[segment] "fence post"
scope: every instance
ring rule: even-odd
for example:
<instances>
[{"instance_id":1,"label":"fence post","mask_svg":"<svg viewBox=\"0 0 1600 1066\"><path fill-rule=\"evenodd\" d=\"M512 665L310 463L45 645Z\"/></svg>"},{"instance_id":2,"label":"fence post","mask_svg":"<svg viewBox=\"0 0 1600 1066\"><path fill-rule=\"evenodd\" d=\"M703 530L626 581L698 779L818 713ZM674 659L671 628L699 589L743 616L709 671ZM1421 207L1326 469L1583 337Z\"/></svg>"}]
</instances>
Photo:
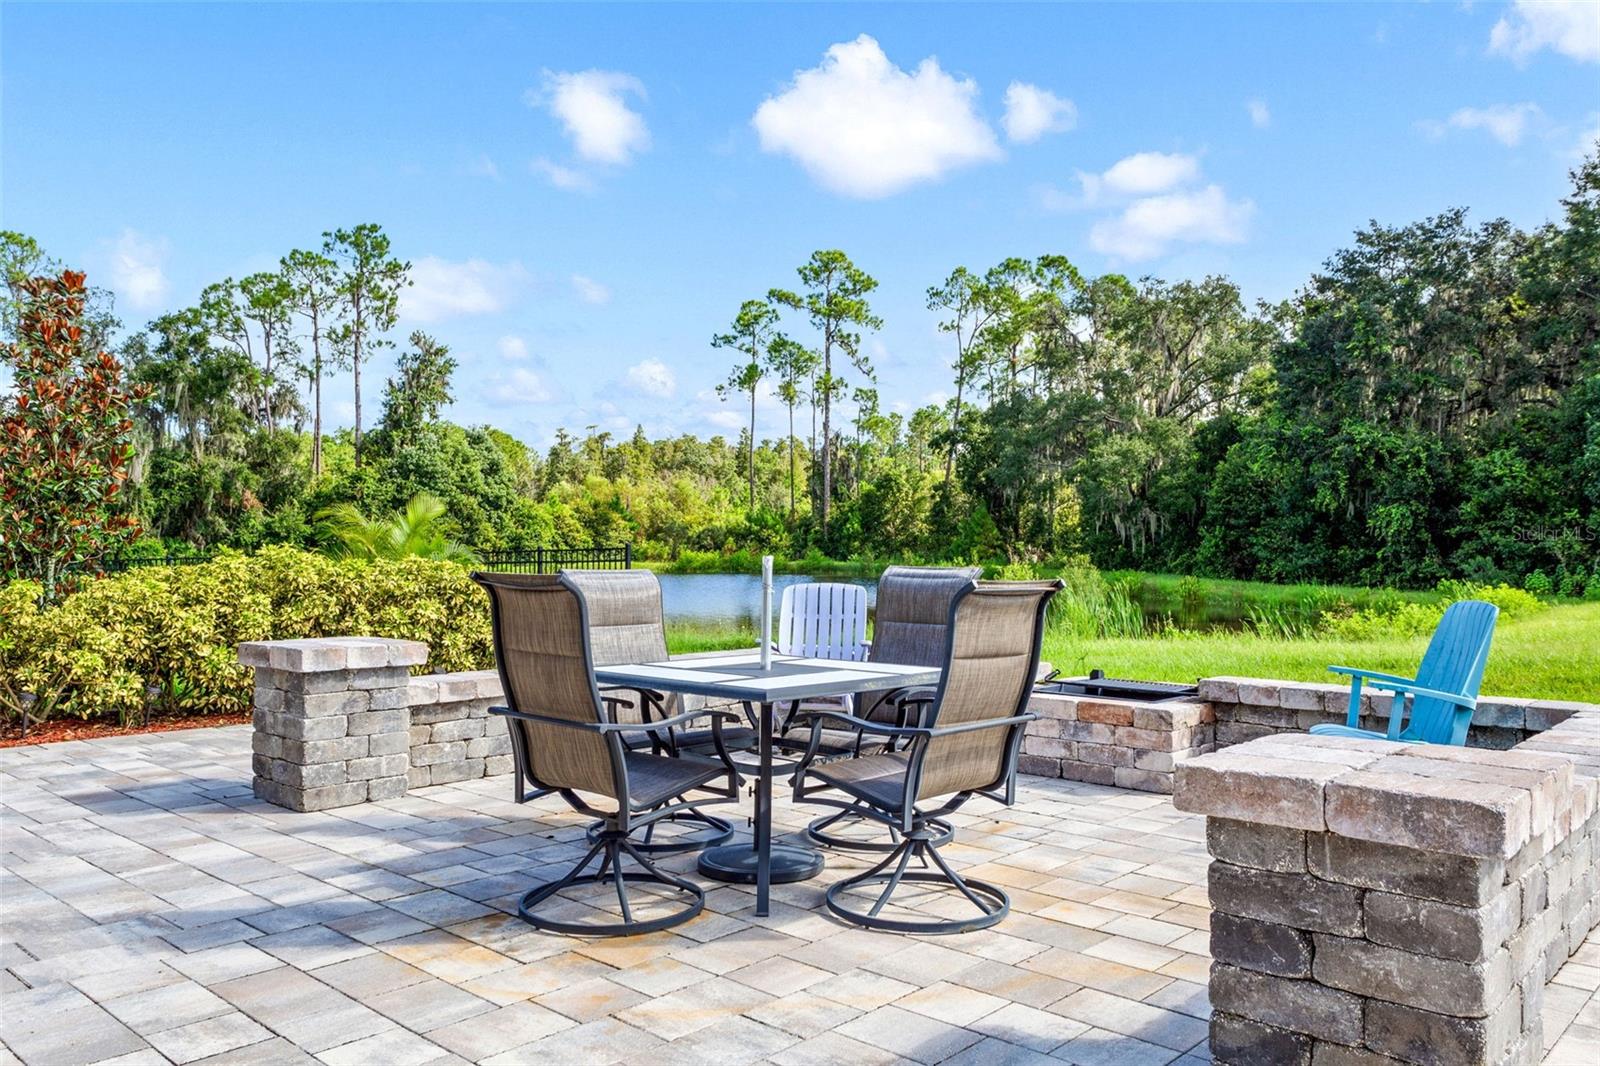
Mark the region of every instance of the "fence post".
<instances>
[{"instance_id":1,"label":"fence post","mask_svg":"<svg viewBox=\"0 0 1600 1066\"><path fill-rule=\"evenodd\" d=\"M543 575L545 573L544 554L544 550L541 546L536 549L536 566L535 573Z\"/></svg>"},{"instance_id":2,"label":"fence post","mask_svg":"<svg viewBox=\"0 0 1600 1066\"><path fill-rule=\"evenodd\" d=\"M631 541L623 546L623 557L624 569L631 569Z\"/></svg>"}]
</instances>

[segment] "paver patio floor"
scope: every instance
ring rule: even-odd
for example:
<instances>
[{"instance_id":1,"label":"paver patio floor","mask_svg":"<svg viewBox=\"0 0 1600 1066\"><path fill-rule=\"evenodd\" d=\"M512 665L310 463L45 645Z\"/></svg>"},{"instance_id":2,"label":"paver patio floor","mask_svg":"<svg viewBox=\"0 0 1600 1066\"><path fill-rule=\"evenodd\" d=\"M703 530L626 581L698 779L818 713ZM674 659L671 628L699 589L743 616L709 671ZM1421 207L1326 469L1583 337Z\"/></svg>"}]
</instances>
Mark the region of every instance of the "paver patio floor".
<instances>
[{"instance_id":1,"label":"paver patio floor","mask_svg":"<svg viewBox=\"0 0 1600 1066\"><path fill-rule=\"evenodd\" d=\"M231 727L0 750L0 816L3 820L0 1063L397 1063L968 1063L1189 1064L1208 1061L1204 821L1177 812L1163 796L1025 777L1013 809L976 801L957 817L959 839L945 851L958 869L1008 887L1014 911L999 927L960 936L912 937L862 931L833 920L822 907L823 888L864 864L838 852L817 881L775 887L771 916L755 918L750 888L715 886L702 916L671 931L624 939L581 939L533 931L511 913L531 881L558 875L581 855L584 821L554 798L516 806L506 777L418 790L399 800L307 815L260 804L249 792L249 727ZM1594 944L1564 972L1549 1035L1582 1054L1596 1033ZM792 831L817 813L779 800L776 818ZM688 872L692 856L664 863Z\"/></svg>"}]
</instances>

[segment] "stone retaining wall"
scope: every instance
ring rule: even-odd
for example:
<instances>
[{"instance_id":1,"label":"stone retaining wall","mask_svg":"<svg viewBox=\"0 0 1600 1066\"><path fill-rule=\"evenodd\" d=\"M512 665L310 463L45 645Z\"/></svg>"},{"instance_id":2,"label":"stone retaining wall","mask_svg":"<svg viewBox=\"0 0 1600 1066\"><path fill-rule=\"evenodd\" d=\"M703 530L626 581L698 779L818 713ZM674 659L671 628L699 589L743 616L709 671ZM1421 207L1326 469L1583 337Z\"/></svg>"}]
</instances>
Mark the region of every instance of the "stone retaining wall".
<instances>
[{"instance_id":1,"label":"stone retaining wall","mask_svg":"<svg viewBox=\"0 0 1600 1066\"><path fill-rule=\"evenodd\" d=\"M1057 777L1159 793L1172 793L1174 769L1185 760L1215 749L1212 708L1206 703L1194 701L1146 702L1077 697L1039 692L1031 698L1029 710L1041 717L1028 725L1019 762L1021 772L1040 776Z\"/></svg>"},{"instance_id":2,"label":"stone retaining wall","mask_svg":"<svg viewBox=\"0 0 1600 1066\"><path fill-rule=\"evenodd\" d=\"M1212 1053L1222 1064L1457 1063L1537 1063L1542 1055L1541 1008L1545 984L1600 919L1600 815L1596 815L1600 751L1600 706L1578 705L1563 721L1512 750L1458 748L1327 737L1264 736L1179 765L1175 801L1179 809L1206 814L1210 853ZM1243 694L1257 707L1262 693Z\"/></svg>"},{"instance_id":3,"label":"stone retaining wall","mask_svg":"<svg viewBox=\"0 0 1600 1066\"><path fill-rule=\"evenodd\" d=\"M409 711L409 787L442 784L512 772L512 748L506 718L488 715L489 706L503 702L503 690L497 670L490 670L414 676L408 686Z\"/></svg>"},{"instance_id":4,"label":"stone retaining wall","mask_svg":"<svg viewBox=\"0 0 1600 1066\"><path fill-rule=\"evenodd\" d=\"M1346 722L1350 684L1294 682L1242 677L1215 677L1199 680L1199 698L1212 706L1216 724L1216 743L1219 748L1270 735L1306 732L1312 724ZM1468 735L1468 746L1508 749L1593 705L1575 702L1484 696L1479 699ZM1362 690L1360 727L1385 732L1392 698L1388 692Z\"/></svg>"}]
</instances>

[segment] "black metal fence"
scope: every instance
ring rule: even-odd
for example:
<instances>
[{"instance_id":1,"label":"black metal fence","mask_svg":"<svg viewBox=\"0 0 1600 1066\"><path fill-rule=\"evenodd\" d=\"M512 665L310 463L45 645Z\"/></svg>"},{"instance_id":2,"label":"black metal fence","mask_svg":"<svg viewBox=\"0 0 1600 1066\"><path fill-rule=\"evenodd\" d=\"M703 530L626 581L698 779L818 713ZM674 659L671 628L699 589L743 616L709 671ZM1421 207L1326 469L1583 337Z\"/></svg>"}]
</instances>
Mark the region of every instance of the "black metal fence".
<instances>
[{"instance_id":1,"label":"black metal fence","mask_svg":"<svg viewBox=\"0 0 1600 1066\"><path fill-rule=\"evenodd\" d=\"M553 573L562 569L631 569L632 558L631 544L618 547L602 547L590 548L477 551L480 568L487 571L540 574Z\"/></svg>"},{"instance_id":2,"label":"black metal fence","mask_svg":"<svg viewBox=\"0 0 1600 1066\"><path fill-rule=\"evenodd\" d=\"M477 550L479 568L489 571L539 574L556 572L562 569L631 569L632 556L631 545L585 548L545 548L522 550ZM197 564L209 561L213 556L208 553L187 553L179 555L108 558L100 561L99 569L106 573L118 573L135 568Z\"/></svg>"}]
</instances>

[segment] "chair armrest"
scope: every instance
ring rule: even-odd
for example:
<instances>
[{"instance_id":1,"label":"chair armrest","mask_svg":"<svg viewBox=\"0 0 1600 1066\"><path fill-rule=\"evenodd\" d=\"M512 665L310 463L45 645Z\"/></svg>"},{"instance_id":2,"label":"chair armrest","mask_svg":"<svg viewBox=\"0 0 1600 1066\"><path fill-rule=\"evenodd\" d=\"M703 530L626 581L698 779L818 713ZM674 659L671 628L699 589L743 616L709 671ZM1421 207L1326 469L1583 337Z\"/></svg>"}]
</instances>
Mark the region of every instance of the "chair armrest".
<instances>
[{"instance_id":1,"label":"chair armrest","mask_svg":"<svg viewBox=\"0 0 1600 1066\"><path fill-rule=\"evenodd\" d=\"M581 730L599 734L651 732L674 727L703 718L717 718L737 721L738 717L731 712L715 709L702 709L683 713L670 718L638 723L608 723L582 722L512 710L506 707L489 707L489 713L521 720Z\"/></svg>"},{"instance_id":2,"label":"chair armrest","mask_svg":"<svg viewBox=\"0 0 1600 1066\"><path fill-rule=\"evenodd\" d=\"M1414 684L1414 679L1407 678L1364 669L1334 665L1327 668L1329 672L1341 673L1353 678L1360 677L1364 679L1380 680L1399 683Z\"/></svg>"},{"instance_id":3,"label":"chair armrest","mask_svg":"<svg viewBox=\"0 0 1600 1066\"><path fill-rule=\"evenodd\" d=\"M973 732L985 729L1022 725L1038 719L1038 714L1026 713L1021 715L1000 719L993 719L959 724L953 726L916 730L930 738Z\"/></svg>"},{"instance_id":4,"label":"chair armrest","mask_svg":"<svg viewBox=\"0 0 1600 1066\"><path fill-rule=\"evenodd\" d=\"M1477 697L1460 695L1422 687L1408 681L1390 681L1374 679L1370 681L1369 687L1388 690L1399 693L1410 693L1414 696L1438 699L1466 709L1476 709Z\"/></svg>"},{"instance_id":5,"label":"chair armrest","mask_svg":"<svg viewBox=\"0 0 1600 1066\"><path fill-rule=\"evenodd\" d=\"M823 720L832 720L854 731L876 735L897 737L924 734L927 730L911 727L899 727L864 719L842 712L819 709L802 711L797 717L801 717L811 722L814 728L820 727Z\"/></svg>"}]
</instances>

